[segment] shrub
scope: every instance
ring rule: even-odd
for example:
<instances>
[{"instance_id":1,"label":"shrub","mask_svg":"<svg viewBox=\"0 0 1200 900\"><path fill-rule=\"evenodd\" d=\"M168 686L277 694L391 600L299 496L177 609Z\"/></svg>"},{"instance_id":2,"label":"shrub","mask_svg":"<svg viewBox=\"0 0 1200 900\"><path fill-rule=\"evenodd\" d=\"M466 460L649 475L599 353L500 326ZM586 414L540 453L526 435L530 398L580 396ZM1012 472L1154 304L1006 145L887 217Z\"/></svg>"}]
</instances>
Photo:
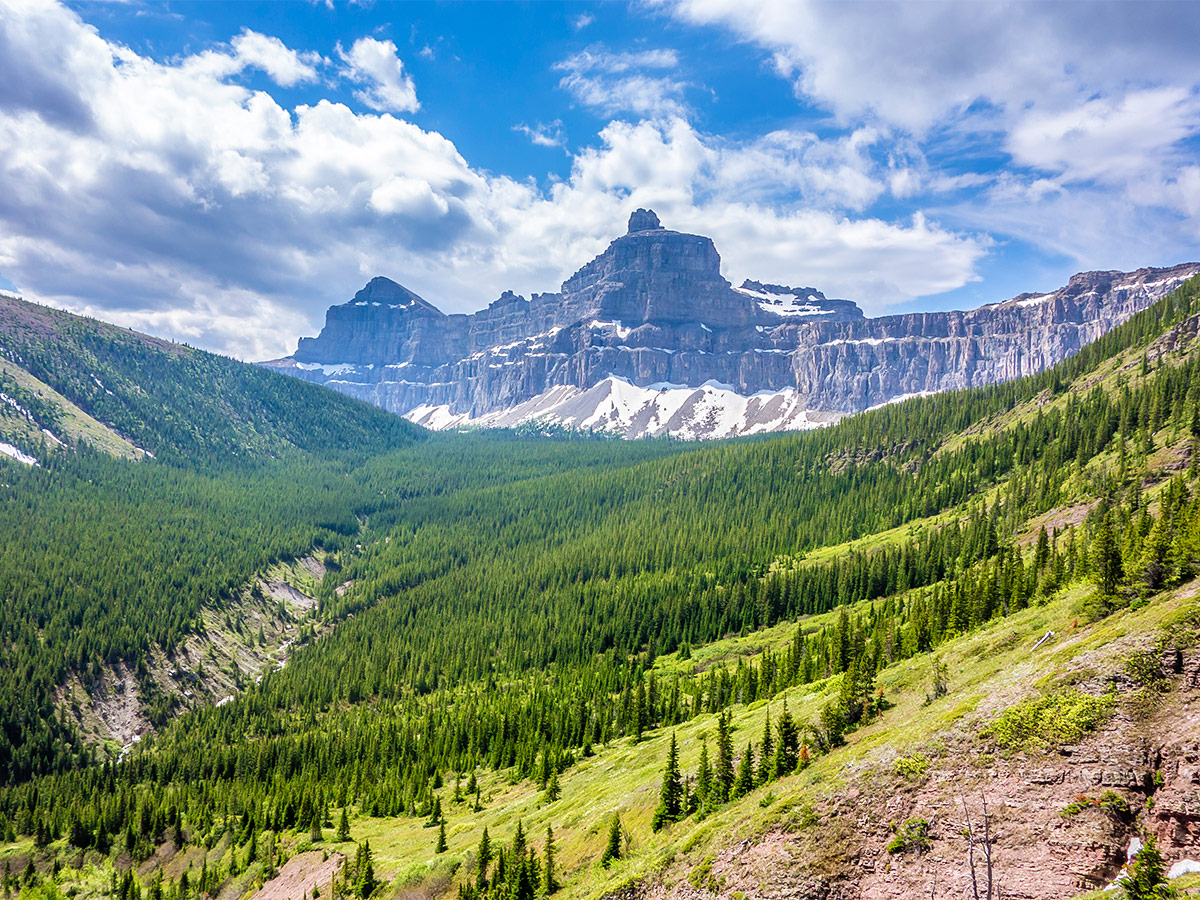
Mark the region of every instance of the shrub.
<instances>
[{"instance_id":1,"label":"shrub","mask_svg":"<svg viewBox=\"0 0 1200 900\"><path fill-rule=\"evenodd\" d=\"M895 763L896 774L908 780L915 780L923 776L930 766L930 760L921 753L916 753L909 756L898 758Z\"/></svg>"},{"instance_id":2,"label":"shrub","mask_svg":"<svg viewBox=\"0 0 1200 900\"><path fill-rule=\"evenodd\" d=\"M1114 706L1114 696L1110 693L1097 697L1075 690L1068 690L1045 696L1023 700L1007 710L980 735L986 737L991 736L1001 748L1007 752L1030 751L1044 751L1060 746L1077 742L1087 732L1093 730L1107 720Z\"/></svg>"},{"instance_id":3,"label":"shrub","mask_svg":"<svg viewBox=\"0 0 1200 900\"><path fill-rule=\"evenodd\" d=\"M897 828L893 837L886 847L887 852L894 854L910 852L923 852L931 846L931 841L928 835L929 825L927 820L919 818L910 818Z\"/></svg>"}]
</instances>

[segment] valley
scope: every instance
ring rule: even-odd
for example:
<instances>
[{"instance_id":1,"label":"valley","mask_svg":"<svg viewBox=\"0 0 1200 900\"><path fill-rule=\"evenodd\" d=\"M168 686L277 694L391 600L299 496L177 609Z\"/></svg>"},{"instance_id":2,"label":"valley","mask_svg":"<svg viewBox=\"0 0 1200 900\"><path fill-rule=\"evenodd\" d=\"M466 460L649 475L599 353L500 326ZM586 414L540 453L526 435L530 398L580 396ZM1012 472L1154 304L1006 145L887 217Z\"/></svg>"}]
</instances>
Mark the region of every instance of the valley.
<instances>
[{"instance_id":1,"label":"valley","mask_svg":"<svg viewBox=\"0 0 1200 900\"><path fill-rule=\"evenodd\" d=\"M970 874L963 818L994 828L994 873L1007 897L1072 897L1103 888L1119 874L1132 838L1153 833L1170 869L1200 858L1195 787L1200 502L1194 461L1200 434L1200 284L1193 280L1045 372L1002 384L908 399L806 433L735 442L628 441L563 428L430 434L361 402L257 368L21 306L14 315L27 324L43 315L73 338L51 344L4 332L9 377L47 405L24 404L36 423L58 424L66 405L155 455L131 459L95 448L80 431L52 450L26 443L40 464L2 463L0 497L6 523L5 782L0 792L5 887L33 898L349 897L675 897L959 897ZM282 406L199 433L178 430L167 392L196 409L241 410L294 390L297 420ZM668 804L662 785L672 740L678 745L679 792ZM339 430L303 431L320 413L344 422ZM494 861L481 874L479 857L485 827ZM16 423L0 439L27 441L29 424ZM219 378L221 392L180 393ZM168 363L188 357L188 383Z\"/></svg>"}]
</instances>

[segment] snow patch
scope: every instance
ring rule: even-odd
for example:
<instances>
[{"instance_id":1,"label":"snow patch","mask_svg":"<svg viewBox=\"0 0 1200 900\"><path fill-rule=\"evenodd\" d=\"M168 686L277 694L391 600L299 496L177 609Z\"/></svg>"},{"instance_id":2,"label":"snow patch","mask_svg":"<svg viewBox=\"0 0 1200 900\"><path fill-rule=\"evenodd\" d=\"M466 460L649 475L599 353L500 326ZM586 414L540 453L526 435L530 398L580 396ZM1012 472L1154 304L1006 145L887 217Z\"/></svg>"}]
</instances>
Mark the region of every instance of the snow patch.
<instances>
[{"instance_id":1,"label":"snow patch","mask_svg":"<svg viewBox=\"0 0 1200 900\"><path fill-rule=\"evenodd\" d=\"M1015 305L1022 307L1028 307L1040 305L1044 303L1048 300L1054 297L1054 293L1051 293L1032 297L1017 301Z\"/></svg>"},{"instance_id":2,"label":"snow patch","mask_svg":"<svg viewBox=\"0 0 1200 900\"><path fill-rule=\"evenodd\" d=\"M624 340L631 333L632 329L625 326L618 320L608 321L609 322L594 320L588 323L591 330L610 330L620 339Z\"/></svg>"},{"instance_id":3,"label":"snow patch","mask_svg":"<svg viewBox=\"0 0 1200 900\"><path fill-rule=\"evenodd\" d=\"M795 389L759 392L748 397L738 393L732 386L712 379L697 387L665 382L639 386L622 377L610 375L591 387L557 386L512 408L475 416L453 412L448 405L421 405L409 411L405 417L418 424L435 429L466 427L509 427L538 422L585 429L615 432L629 438L667 436L688 439L714 439L776 431L812 429L836 422L843 414L810 410Z\"/></svg>"},{"instance_id":4,"label":"snow patch","mask_svg":"<svg viewBox=\"0 0 1200 900\"><path fill-rule=\"evenodd\" d=\"M1200 862L1189 859L1182 859L1171 866L1168 872L1168 879L1174 879L1189 874L1200 873Z\"/></svg>"},{"instance_id":5,"label":"snow patch","mask_svg":"<svg viewBox=\"0 0 1200 900\"><path fill-rule=\"evenodd\" d=\"M372 363L363 367L356 364L346 363L296 363L297 368L304 371L320 371L327 376L335 376L342 375L357 371L361 368L370 369L374 367Z\"/></svg>"},{"instance_id":6,"label":"snow patch","mask_svg":"<svg viewBox=\"0 0 1200 900\"><path fill-rule=\"evenodd\" d=\"M35 458L24 453L14 446L4 442L0 442L0 453L26 465L35 466L40 465Z\"/></svg>"},{"instance_id":7,"label":"snow patch","mask_svg":"<svg viewBox=\"0 0 1200 900\"><path fill-rule=\"evenodd\" d=\"M912 398L932 396L937 392L933 391L923 390L920 391L901 394L867 408L868 411L882 408L889 405L900 403Z\"/></svg>"},{"instance_id":8,"label":"snow patch","mask_svg":"<svg viewBox=\"0 0 1200 900\"><path fill-rule=\"evenodd\" d=\"M810 294L802 298L793 293L778 293L763 291L757 291L737 286L734 290L756 299L759 307L765 311L782 316L808 316L833 314L836 310L824 309L812 303L820 303L820 298Z\"/></svg>"}]
</instances>

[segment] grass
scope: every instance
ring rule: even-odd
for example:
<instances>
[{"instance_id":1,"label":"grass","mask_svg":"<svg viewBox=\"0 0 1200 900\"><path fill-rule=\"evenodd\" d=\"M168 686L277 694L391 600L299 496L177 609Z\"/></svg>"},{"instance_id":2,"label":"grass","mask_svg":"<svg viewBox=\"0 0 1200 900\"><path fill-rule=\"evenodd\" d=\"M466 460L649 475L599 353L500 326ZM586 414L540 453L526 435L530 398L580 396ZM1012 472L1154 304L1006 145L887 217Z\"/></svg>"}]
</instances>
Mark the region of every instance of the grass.
<instances>
[{"instance_id":1,"label":"grass","mask_svg":"<svg viewBox=\"0 0 1200 900\"><path fill-rule=\"evenodd\" d=\"M58 408L61 415L58 426L58 437L70 443L85 441L97 450L120 458L139 459L144 457L144 452L110 428L94 418L57 391L10 361L0 358L0 371L14 379L21 387ZM41 440L42 435L35 429L26 436Z\"/></svg>"}]
</instances>

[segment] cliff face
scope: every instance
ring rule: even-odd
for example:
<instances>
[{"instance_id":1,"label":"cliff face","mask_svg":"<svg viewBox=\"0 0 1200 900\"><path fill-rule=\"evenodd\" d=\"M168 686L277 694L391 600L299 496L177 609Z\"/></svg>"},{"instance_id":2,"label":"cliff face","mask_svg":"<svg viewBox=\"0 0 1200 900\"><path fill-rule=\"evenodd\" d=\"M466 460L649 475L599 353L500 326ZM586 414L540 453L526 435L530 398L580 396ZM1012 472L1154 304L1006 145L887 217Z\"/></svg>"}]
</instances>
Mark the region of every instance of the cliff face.
<instances>
[{"instance_id":1,"label":"cliff face","mask_svg":"<svg viewBox=\"0 0 1200 900\"><path fill-rule=\"evenodd\" d=\"M1046 295L1026 295L975 310L866 318L853 302L829 299L815 289L747 281L735 289L719 274L720 259L711 239L664 229L652 211L639 210L631 216L628 232L567 280L558 293L534 294L530 300L508 292L475 315L446 315L417 295L386 278L375 278L348 303L330 308L320 337L302 339L294 356L264 364L334 388L435 427L468 423L508 425L539 418L615 429L630 437L651 434L712 437L813 425L910 395L978 385L1035 373L1061 360L1200 272L1200 264L1124 272L1093 272L1074 276L1067 286Z\"/></svg>"}]
</instances>

